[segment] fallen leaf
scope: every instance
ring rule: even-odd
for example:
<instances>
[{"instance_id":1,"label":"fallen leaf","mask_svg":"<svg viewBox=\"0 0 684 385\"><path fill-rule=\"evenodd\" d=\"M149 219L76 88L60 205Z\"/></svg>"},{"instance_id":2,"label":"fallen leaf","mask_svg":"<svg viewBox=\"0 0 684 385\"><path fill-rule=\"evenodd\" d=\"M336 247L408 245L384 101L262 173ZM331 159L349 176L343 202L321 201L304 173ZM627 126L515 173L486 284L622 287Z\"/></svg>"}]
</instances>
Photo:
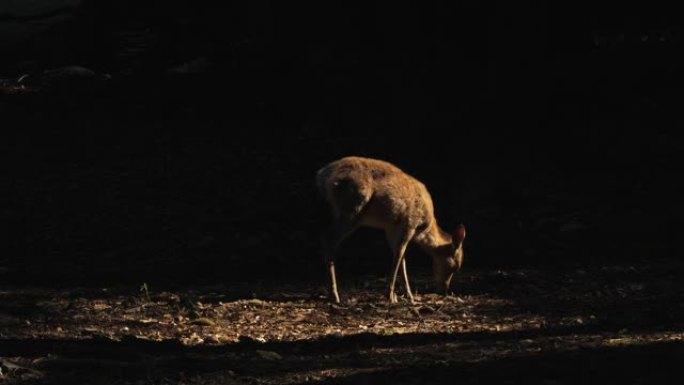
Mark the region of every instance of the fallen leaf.
<instances>
[{"instance_id":1,"label":"fallen leaf","mask_svg":"<svg viewBox=\"0 0 684 385\"><path fill-rule=\"evenodd\" d=\"M194 325L207 326L212 326L216 325L216 322L213 320L205 317L201 317L189 322Z\"/></svg>"}]
</instances>

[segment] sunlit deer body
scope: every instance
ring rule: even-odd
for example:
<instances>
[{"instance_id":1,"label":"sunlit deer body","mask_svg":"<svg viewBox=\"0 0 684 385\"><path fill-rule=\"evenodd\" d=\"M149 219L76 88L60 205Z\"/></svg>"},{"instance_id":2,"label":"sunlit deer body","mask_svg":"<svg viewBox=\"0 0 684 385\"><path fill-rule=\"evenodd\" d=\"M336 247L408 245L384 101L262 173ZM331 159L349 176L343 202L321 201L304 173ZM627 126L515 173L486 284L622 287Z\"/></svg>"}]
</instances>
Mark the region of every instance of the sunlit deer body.
<instances>
[{"instance_id":1,"label":"sunlit deer body","mask_svg":"<svg viewBox=\"0 0 684 385\"><path fill-rule=\"evenodd\" d=\"M407 296L412 304L414 299L410 288L404 256L408 244L412 241L432 256L434 279L438 290L447 293L454 272L460 269L463 259L463 241L465 237L465 228L460 224L453 235L441 230L435 218L432 199L425 185L390 163L380 160L358 157L346 157L330 163L317 172L317 182L320 192L332 208L333 224L323 236L324 258L329 272L329 288L331 299L339 303L335 270L335 251L341 242L360 226L372 227L384 230L393 253L395 263L389 290L389 301L396 304L395 285L400 265L402 269Z\"/></svg>"}]
</instances>

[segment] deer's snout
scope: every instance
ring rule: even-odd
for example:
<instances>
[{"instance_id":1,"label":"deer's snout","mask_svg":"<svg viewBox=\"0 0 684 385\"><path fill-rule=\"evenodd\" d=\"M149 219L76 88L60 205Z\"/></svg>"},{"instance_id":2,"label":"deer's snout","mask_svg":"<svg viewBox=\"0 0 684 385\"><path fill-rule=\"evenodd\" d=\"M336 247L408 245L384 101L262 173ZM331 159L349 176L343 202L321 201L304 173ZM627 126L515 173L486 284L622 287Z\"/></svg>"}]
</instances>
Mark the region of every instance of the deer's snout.
<instances>
[{"instance_id":1,"label":"deer's snout","mask_svg":"<svg viewBox=\"0 0 684 385\"><path fill-rule=\"evenodd\" d=\"M462 266L463 260L463 251L456 256L456 271L460 271Z\"/></svg>"},{"instance_id":2,"label":"deer's snout","mask_svg":"<svg viewBox=\"0 0 684 385\"><path fill-rule=\"evenodd\" d=\"M438 293L445 294L448 292L451 282L452 279L454 274L452 273L442 279L436 280L435 285L436 283L436 290Z\"/></svg>"}]
</instances>

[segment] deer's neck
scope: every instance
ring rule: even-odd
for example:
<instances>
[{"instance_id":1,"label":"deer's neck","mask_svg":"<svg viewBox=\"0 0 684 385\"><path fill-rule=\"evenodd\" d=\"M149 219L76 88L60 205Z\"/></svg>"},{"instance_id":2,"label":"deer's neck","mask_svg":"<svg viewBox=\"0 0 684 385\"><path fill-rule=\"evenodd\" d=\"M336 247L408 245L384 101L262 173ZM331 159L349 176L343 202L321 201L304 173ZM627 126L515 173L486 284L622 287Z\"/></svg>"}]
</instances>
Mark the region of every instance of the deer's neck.
<instances>
[{"instance_id":1,"label":"deer's neck","mask_svg":"<svg viewBox=\"0 0 684 385\"><path fill-rule=\"evenodd\" d=\"M450 249L453 241L452 236L442 230L434 219L433 220L429 227L420 234L418 234L413 240L428 253L434 256L444 254L442 253Z\"/></svg>"}]
</instances>

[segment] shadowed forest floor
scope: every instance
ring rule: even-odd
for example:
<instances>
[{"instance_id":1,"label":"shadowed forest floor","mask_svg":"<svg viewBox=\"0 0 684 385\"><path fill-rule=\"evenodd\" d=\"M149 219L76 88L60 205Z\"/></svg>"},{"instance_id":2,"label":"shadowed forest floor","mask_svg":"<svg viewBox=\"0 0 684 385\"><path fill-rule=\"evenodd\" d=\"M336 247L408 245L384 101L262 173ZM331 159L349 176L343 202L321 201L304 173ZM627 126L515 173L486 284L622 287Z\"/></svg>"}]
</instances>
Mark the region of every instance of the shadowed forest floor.
<instances>
[{"instance_id":1,"label":"shadowed forest floor","mask_svg":"<svg viewBox=\"0 0 684 385\"><path fill-rule=\"evenodd\" d=\"M459 2L453 10L444 5L378 7L318 2L298 4L266 1L200 7L196 2L89 1L79 8L58 10L74 18L0 53L0 102L1 152L0 216L0 384L461 384L646 384L671 382L680 373L684 347L684 289L679 227L684 213L681 184L682 69L680 24L659 7L592 7L591 13L538 4ZM431 192L440 226L450 231L463 222L468 230L465 265L447 297L429 294L428 258L407 256L417 304L387 304L389 253L383 235L360 231L344 243L337 262L342 304L334 305L325 298L319 243L324 211L313 181L317 170L330 161L351 154L389 160L424 182ZM0 22L16 24L27 16L0 11Z\"/></svg>"},{"instance_id":2,"label":"shadowed forest floor","mask_svg":"<svg viewBox=\"0 0 684 385\"><path fill-rule=\"evenodd\" d=\"M323 288L314 284L261 286L250 284L157 288L124 287L55 289L2 287L0 293L0 383L166 384L278 384L317 383L325 384L420 383L479 383L483 382L559 384L583 382L622 383L662 383L678 371L684 349L684 285L680 279L684 265L671 263L658 265L608 266L569 270L466 270L457 277L451 296L428 294L429 277L418 274L413 280L418 302L413 307L404 300L393 306L386 301L387 280L376 277L349 278L341 287L342 303L337 306L326 301Z\"/></svg>"},{"instance_id":3,"label":"shadowed forest floor","mask_svg":"<svg viewBox=\"0 0 684 385\"><path fill-rule=\"evenodd\" d=\"M8 207L3 209L7 251L0 256L0 384L222 384L535 383L548 385L591 382L629 384L662 383L677 372L684 352L684 266L675 251L682 208L677 182L682 142L666 132L656 141L644 141L637 129L615 136L610 127L581 149L586 164L578 164L575 149L591 134L565 137L570 142L538 148L531 140L522 146L507 146L506 135L491 143L486 131L463 131L468 147L454 170L433 166L444 164L452 143L418 142L391 135L391 131L340 130L332 136L307 127L301 135L285 132L263 139L257 122L253 133L230 131L235 125L196 119L204 109L175 116L144 120L132 109L106 115L73 113L69 119L48 113L18 121L13 139L0 144L11 160L3 164L8 183L0 187ZM365 154L398 160L430 186L445 229L462 220L468 228L465 267L446 298L429 293L428 258L408 258L418 304L388 305L384 266L390 257L382 235L359 231L342 246L338 268L343 303L335 306L326 300L316 235L321 227L313 177L316 169L338 155ZM206 126L231 132L222 138L173 134L173 130ZM36 129L59 117L70 133ZM152 130L123 135L124 128L150 124Z\"/></svg>"}]
</instances>

